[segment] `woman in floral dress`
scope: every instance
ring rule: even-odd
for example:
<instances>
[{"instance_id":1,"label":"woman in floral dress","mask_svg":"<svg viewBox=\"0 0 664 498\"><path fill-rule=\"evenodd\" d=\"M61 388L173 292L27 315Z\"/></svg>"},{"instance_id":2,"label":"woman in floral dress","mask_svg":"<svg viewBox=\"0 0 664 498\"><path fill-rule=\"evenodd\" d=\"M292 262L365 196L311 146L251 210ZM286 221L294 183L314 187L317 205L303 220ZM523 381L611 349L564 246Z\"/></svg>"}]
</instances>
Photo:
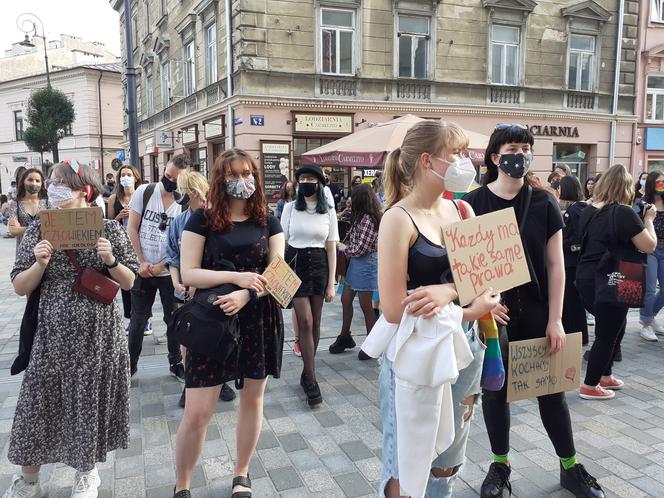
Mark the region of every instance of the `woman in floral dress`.
<instances>
[{"instance_id":1,"label":"woman in floral dress","mask_svg":"<svg viewBox=\"0 0 664 498\"><path fill-rule=\"evenodd\" d=\"M29 363L22 382L11 434L8 456L10 462L22 466L21 473L15 476L3 498L30 498L43 496L38 477L40 465L61 462L77 469L71 496L77 498L95 498L100 481L95 464L106 460L107 452L129 446L129 362L127 344L120 312L116 302L106 305L71 290L77 273L65 252L54 249L51 243L40 236L41 221L37 220L26 230L10 277L18 295L30 294L42 283L37 326ZM126 234L116 221L104 220L104 237L98 239L96 248L73 251L81 267L91 267L117 281L123 289L131 288L139 264ZM55 165L49 183L48 193L52 205L64 209L85 207L98 196L101 188L97 174L90 168L73 162Z\"/></svg>"}]
</instances>

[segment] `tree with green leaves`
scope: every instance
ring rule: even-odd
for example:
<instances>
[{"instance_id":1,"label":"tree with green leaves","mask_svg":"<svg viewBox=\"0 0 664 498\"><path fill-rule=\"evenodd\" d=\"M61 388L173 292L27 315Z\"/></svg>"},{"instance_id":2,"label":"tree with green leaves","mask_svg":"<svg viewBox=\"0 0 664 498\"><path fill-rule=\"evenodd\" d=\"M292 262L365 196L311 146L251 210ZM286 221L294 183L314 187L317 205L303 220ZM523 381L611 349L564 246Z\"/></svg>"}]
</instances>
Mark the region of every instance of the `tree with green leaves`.
<instances>
[{"instance_id":1,"label":"tree with green leaves","mask_svg":"<svg viewBox=\"0 0 664 498\"><path fill-rule=\"evenodd\" d=\"M71 100L61 91L50 86L33 92L28 103L27 117L29 125L24 132L24 141L30 150L41 153L43 162L43 153L49 151L53 153L53 163L59 163L58 144L64 135L64 130L73 123L75 116L74 106Z\"/></svg>"}]
</instances>

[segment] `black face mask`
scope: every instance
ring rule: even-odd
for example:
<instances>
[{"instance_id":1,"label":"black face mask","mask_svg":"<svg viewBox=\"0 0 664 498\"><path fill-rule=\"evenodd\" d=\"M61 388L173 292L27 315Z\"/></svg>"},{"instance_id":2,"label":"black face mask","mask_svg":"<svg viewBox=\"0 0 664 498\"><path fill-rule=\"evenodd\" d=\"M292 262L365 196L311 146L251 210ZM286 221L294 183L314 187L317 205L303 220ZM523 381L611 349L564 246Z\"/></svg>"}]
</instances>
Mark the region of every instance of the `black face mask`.
<instances>
[{"instance_id":1,"label":"black face mask","mask_svg":"<svg viewBox=\"0 0 664 498\"><path fill-rule=\"evenodd\" d=\"M298 186L299 191L306 197L309 197L314 195L318 190L318 184L314 183L299 183Z\"/></svg>"},{"instance_id":2,"label":"black face mask","mask_svg":"<svg viewBox=\"0 0 664 498\"><path fill-rule=\"evenodd\" d=\"M527 173L531 163L532 157L530 154L526 155L522 153L516 154L501 154L498 166L504 173L513 178L523 178Z\"/></svg>"},{"instance_id":3,"label":"black face mask","mask_svg":"<svg viewBox=\"0 0 664 498\"><path fill-rule=\"evenodd\" d=\"M175 200L176 203L180 205L188 205L190 198L188 193L183 194L185 195L179 195Z\"/></svg>"},{"instance_id":4,"label":"black face mask","mask_svg":"<svg viewBox=\"0 0 664 498\"><path fill-rule=\"evenodd\" d=\"M177 183L172 181L165 176L161 177L161 182L167 192L171 193L174 192L177 188Z\"/></svg>"}]
</instances>

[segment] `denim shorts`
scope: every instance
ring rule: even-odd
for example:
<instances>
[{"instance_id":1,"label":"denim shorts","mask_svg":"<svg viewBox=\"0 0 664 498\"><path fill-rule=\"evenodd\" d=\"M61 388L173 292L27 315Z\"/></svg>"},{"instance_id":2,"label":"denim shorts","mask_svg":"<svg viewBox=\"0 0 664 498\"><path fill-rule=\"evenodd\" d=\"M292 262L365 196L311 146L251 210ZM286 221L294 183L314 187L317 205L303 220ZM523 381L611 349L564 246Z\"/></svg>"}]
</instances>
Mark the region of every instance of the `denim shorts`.
<instances>
[{"instance_id":1,"label":"denim shorts","mask_svg":"<svg viewBox=\"0 0 664 498\"><path fill-rule=\"evenodd\" d=\"M473 327L466 334L470 348L474 358L470 365L459 372L459 376L456 383L452 385L452 394L454 407L455 435L452 445L432 462L432 467L444 469L460 467L464 463L467 441L470 429L470 421L464 422L463 417L467 411L467 406L461 403L464 399L473 394L477 395L475 402L479 401L481 374L486 346L479 339L476 331ZM379 382L379 390L383 435L383 463L380 487L378 493L378 498L385 498L385 487L390 479L398 479L397 434L395 406L395 379L392 363L383 354ZM429 498L446 498L452 496L452 490L454 482L458 474L458 470L451 478L436 478L430 475L425 496Z\"/></svg>"}]
</instances>

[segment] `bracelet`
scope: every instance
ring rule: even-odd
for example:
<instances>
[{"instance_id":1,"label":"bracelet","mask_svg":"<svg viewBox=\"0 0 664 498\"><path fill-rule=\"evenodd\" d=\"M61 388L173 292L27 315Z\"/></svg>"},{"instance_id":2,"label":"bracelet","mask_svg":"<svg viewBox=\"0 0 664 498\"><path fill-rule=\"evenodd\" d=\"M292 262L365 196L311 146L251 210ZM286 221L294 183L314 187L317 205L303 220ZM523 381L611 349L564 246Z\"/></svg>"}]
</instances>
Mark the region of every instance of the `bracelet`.
<instances>
[{"instance_id":1,"label":"bracelet","mask_svg":"<svg viewBox=\"0 0 664 498\"><path fill-rule=\"evenodd\" d=\"M249 293L250 297L250 302L254 302L259 300L258 295L256 291L252 289L247 289Z\"/></svg>"},{"instance_id":2,"label":"bracelet","mask_svg":"<svg viewBox=\"0 0 664 498\"><path fill-rule=\"evenodd\" d=\"M115 257L113 263L109 265L107 264L105 264L107 269L110 269L115 268L119 265L119 261L118 261L117 257Z\"/></svg>"}]
</instances>

